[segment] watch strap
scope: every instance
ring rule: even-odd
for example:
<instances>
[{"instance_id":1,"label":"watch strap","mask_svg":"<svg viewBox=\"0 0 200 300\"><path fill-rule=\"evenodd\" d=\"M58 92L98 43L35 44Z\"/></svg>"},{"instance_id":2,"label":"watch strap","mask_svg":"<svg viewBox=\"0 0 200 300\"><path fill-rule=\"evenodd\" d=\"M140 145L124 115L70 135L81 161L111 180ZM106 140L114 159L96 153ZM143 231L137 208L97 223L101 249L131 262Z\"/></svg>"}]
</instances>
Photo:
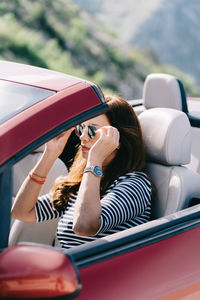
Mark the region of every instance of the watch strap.
<instances>
[{"instance_id":1,"label":"watch strap","mask_svg":"<svg viewBox=\"0 0 200 300\"><path fill-rule=\"evenodd\" d=\"M103 174L102 168L99 166L88 166L90 167L86 167L84 170L84 173L89 172L93 173L95 176L101 177Z\"/></svg>"}]
</instances>

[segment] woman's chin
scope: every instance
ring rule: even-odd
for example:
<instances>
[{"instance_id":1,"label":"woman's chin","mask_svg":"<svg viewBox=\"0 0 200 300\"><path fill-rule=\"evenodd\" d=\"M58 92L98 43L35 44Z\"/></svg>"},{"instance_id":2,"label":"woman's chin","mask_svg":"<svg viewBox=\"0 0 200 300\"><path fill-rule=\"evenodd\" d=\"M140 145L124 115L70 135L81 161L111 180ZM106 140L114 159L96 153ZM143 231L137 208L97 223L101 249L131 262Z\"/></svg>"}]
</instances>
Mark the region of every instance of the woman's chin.
<instances>
[{"instance_id":1,"label":"woman's chin","mask_svg":"<svg viewBox=\"0 0 200 300\"><path fill-rule=\"evenodd\" d=\"M88 151L82 151L82 157L87 160L88 156Z\"/></svg>"}]
</instances>

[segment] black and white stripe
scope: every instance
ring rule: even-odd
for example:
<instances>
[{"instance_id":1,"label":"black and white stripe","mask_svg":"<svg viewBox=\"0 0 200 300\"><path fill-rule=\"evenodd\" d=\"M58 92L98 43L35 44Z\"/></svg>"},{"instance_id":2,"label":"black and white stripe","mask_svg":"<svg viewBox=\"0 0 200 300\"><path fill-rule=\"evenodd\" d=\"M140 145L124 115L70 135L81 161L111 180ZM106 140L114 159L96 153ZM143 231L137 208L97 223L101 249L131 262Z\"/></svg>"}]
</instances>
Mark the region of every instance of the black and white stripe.
<instances>
[{"instance_id":1,"label":"black and white stripe","mask_svg":"<svg viewBox=\"0 0 200 300\"><path fill-rule=\"evenodd\" d=\"M39 198L36 207L37 222L45 221L51 219L60 217L57 230L57 237L60 243L63 248L68 248L88 242L104 236L124 230L144 223L150 220L151 212L151 199L152 187L149 179L144 173L138 172L131 173L128 173L123 176L121 176L116 180L114 182L106 192L104 196L101 200L102 209L101 220L101 224L99 229L95 236L89 237L77 236L72 230L74 207L77 195L76 193L70 197L68 205L66 209L62 214L52 209L50 202L50 193Z\"/></svg>"}]
</instances>

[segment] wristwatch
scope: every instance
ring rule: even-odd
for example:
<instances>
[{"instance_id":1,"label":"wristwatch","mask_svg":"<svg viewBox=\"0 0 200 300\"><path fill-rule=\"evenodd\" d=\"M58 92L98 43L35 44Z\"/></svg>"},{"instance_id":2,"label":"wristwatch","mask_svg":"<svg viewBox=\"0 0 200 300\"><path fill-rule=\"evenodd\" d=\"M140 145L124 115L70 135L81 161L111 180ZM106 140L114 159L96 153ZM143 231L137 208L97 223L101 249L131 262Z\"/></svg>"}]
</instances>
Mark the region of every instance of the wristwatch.
<instances>
[{"instance_id":1,"label":"wristwatch","mask_svg":"<svg viewBox=\"0 0 200 300\"><path fill-rule=\"evenodd\" d=\"M86 167L84 170L84 173L89 172L93 173L95 176L101 177L103 174L102 168L99 166L88 166L90 167Z\"/></svg>"}]
</instances>

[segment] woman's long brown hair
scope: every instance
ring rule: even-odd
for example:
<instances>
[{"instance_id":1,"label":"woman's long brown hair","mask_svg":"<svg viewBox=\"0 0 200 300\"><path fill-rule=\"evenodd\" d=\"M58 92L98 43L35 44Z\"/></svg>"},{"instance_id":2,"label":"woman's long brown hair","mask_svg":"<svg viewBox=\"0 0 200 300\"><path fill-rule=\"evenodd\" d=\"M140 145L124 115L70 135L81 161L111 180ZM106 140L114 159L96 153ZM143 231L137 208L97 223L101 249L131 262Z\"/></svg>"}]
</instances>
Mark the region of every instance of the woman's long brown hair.
<instances>
[{"instance_id":1,"label":"woman's long brown hair","mask_svg":"<svg viewBox=\"0 0 200 300\"><path fill-rule=\"evenodd\" d=\"M127 101L117 96L107 96L105 98L110 109L105 113L111 125L112 126L117 128L120 134L120 146L113 160L105 167L101 181L101 189L100 194L102 196L111 184L120 176L126 173L136 171L143 171L145 163L145 152L141 129L137 116L132 107ZM71 194L78 191L86 163L86 160L82 158L81 152L80 148L76 155L73 163L67 176L59 178L51 190L52 194L52 199L51 201L53 208L59 211L64 210L67 206L68 200Z\"/></svg>"}]
</instances>

